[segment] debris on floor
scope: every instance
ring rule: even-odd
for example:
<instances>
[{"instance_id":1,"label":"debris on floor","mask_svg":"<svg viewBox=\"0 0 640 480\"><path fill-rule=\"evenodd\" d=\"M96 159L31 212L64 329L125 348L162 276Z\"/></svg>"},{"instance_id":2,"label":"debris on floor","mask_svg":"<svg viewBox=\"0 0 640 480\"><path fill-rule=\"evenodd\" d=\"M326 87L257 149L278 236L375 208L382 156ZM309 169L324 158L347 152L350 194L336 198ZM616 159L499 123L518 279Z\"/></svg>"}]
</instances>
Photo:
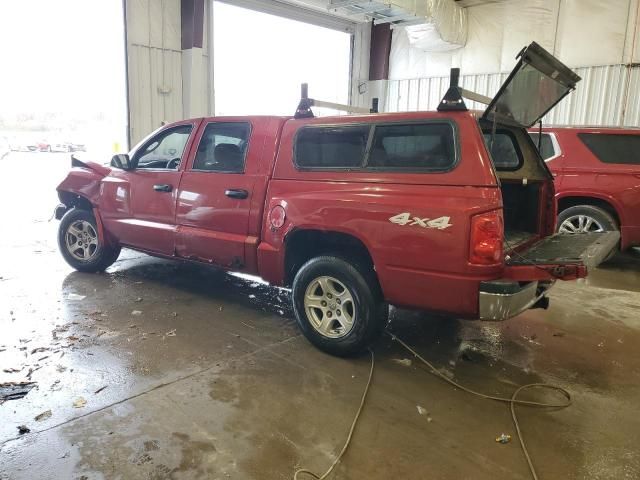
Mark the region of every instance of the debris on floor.
<instances>
[{"instance_id":1,"label":"debris on floor","mask_svg":"<svg viewBox=\"0 0 640 480\"><path fill-rule=\"evenodd\" d=\"M35 388L36 382L8 382L0 384L0 405L9 400L15 400L20 399L27 395L31 389Z\"/></svg>"},{"instance_id":2,"label":"debris on floor","mask_svg":"<svg viewBox=\"0 0 640 480\"><path fill-rule=\"evenodd\" d=\"M105 386L103 386L98 389L94 392L94 394L98 394L99 393L108 387L107 386L106 384Z\"/></svg>"},{"instance_id":3,"label":"debris on floor","mask_svg":"<svg viewBox=\"0 0 640 480\"><path fill-rule=\"evenodd\" d=\"M393 358L392 361L398 364L406 367L410 367L412 364L412 360L407 358L400 359L398 358Z\"/></svg>"},{"instance_id":4,"label":"debris on floor","mask_svg":"<svg viewBox=\"0 0 640 480\"><path fill-rule=\"evenodd\" d=\"M428 415L429 412L423 407L419 405L416 406L416 407L419 414L422 415Z\"/></svg>"},{"instance_id":5,"label":"debris on floor","mask_svg":"<svg viewBox=\"0 0 640 480\"><path fill-rule=\"evenodd\" d=\"M78 301L84 300L86 297L86 296L73 293L69 293L67 296L68 301L69 300Z\"/></svg>"},{"instance_id":6,"label":"debris on floor","mask_svg":"<svg viewBox=\"0 0 640 480\"><path fill-rule=\"evenodd\" d=\"M143 312L139 310L133 310L131 313L131 315L138 316L138 315L142 315Z\"/></svg>"},{"instance_id":7,"label":"debris on floor","mask_svg":"<svg viewBox=\"0 0 640 480\"><path fill-rule=\"evenodd\" d=\"M500 436L496 437L495 441L498 443L505 444L510 442L511 440L511 435L510 435L503 433Z\"/></svg>"},{"instance_id":8,"label":"debris on floor","mask_svg":"<svg viewBox=\"0 0 640 480\"><path fill-rule=\"evenodd\" d=\"M164 335L170 337L176 336L176 329L173 329L169 331Z\"/></svg>"},{"instance_id":9,"label":"debris on floor","mask_svg":"<svg viewBox=\"0 0 640 480\"><path fill-rule=\"evenodd\" d=\"M85 398L81 397L78 397L73 403L73 407L76 408L81 408L85 406L87 402Z\"/></svg>"},{"instance_id":10,"label":"debris on floor","mask_svg":"<svg viewBox=\"0 0 640 480\"><path fill-rule=\"evenodd\" d=\"M51 410L47 410L47 411L41 413L35 416L34 419L35 421L40 422L45 420L51 417L52 416L52 412Z\"/></svg>"},{"instance_id":11,"label":"debris on floor","mask_svg":"<svg viewBox=\"0 0 640 480\"><path fill-rule=\"evenodd\" d=\"M18 429L19 435L23 435L30 432L30 429L25 425L21 425L17 427Z\"/></svg>"}]
</instances>

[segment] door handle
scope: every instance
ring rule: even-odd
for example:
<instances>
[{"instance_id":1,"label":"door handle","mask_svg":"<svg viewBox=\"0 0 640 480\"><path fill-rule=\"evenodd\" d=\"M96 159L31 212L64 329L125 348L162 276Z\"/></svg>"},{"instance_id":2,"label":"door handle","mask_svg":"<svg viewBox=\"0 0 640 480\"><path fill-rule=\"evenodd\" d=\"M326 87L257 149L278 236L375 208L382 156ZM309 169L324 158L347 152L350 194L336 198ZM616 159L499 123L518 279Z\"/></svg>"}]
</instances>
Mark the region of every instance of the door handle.
<instances>
[{"instance_id":1,"label":"door handle","mask_svg":"<svg viewBox=\"0 0 640 480\"><path fill-rule=\"evenodd\" d=\"M161 192L171 192L172 190L172 186L168 184L157 184L153 186L154 191Z\"/></svg>"},{"instance_id":2,"label":"door handle","mask_svg":"<svg viewBox=\"0 0 640 480\"><path fill-rule=\"evenodd\" d=\"M231 198L240 199L246 199L248 196L248 191L243 189L227 189L229 190L225 190L225 195Z\"/></svg>"}]
</instances>

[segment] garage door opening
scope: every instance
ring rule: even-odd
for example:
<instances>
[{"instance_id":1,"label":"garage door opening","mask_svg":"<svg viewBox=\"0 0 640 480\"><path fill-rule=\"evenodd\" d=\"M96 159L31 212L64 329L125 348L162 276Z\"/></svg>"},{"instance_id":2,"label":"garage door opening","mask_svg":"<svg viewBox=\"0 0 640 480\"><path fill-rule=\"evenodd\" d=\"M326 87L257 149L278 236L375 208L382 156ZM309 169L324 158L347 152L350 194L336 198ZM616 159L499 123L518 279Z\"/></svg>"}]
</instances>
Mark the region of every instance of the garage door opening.
<instances>
[{"instance_id":1,"label":"garage door opening","mask_svg":"<svg viewBox=\"0 0 640 480\"><path fill-rule=\"evenodd\" d=\"M300 98L300 83L309 83L310 95L314 98L345 104L349 101L349 91L351 51L351 34L247 9L215 1L213 12L215 115L239 115L256 114L293 115Z\"/></svg>"}]
</instances>

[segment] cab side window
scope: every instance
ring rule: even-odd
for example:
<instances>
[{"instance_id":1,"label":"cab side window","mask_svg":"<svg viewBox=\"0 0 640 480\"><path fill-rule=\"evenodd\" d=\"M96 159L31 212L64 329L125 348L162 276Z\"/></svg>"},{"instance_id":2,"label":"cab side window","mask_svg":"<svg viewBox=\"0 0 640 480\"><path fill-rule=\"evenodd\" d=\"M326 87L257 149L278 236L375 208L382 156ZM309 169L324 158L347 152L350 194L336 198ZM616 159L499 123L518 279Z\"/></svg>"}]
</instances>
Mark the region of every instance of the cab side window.
<instances>
[{"instance_id":1,"label":"cab side window","mask_svg":"<svg viewBox=\"0 0 640 480\"><path fill-rule=\"evenodd\" d=\"M134 157L133 162L136 169L156 169L177 170L182 160L185 148L192 130L192 125L182 125L177 127L166 130L160 133L144 145Z\"/></svg>"},{"instance_id":2,"label":"cab side window","mask_svg":"<svg viewBox=\"0 0 640 480\"><path fill-rule=\"evenodd\" d=\"M193 166L193 170L206 171L212 171L224 173L244 173L245 160L251 128L249 123L229 122L227 123L211 123L207 125L200 141Z\"/></svg>"}]
</instances>

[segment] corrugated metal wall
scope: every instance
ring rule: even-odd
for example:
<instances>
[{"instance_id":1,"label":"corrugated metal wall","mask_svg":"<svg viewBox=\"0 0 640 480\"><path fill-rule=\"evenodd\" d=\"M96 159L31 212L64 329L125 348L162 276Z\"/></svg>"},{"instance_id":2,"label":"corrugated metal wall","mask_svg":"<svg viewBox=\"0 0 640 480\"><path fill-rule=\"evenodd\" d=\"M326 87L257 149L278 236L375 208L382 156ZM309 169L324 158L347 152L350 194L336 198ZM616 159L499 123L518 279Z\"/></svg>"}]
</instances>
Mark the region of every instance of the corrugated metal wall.
<instances>
[{"instance_id":1,"label":"corrugated metal wall","mask_svg":"<svg viewBox=\"0 0 640 480\"><path fill-rule=\"evenodd\" d=\"M130 123L130 136L133 144L161 125L161 121L174 121L183 118L182 97L182 60L180 32L180 0L126 0L127 26L128 74Z\"/></svg>"},{"instance_id":2,"label":"corrugated metal wall","mask_svg":"<svg viewBox=\"0 0 640 480\"><path fill-rule=\"evenodd\" d=\"M544 123L560 125L583 125L640 126L640 96L636 94L640 88L640 68L623 65L609 65L574 69L582 78L575 91L564 100L544 118ZM435 110L449 86L449 77L432 77L417 79L388 81L384 103L385 111L402 111ZM464 88L488 96L493 96L509 73L461 75L461 84ZM484 109L484 105L468 102L469 108Z\"/></svg>"}]
</instances>

